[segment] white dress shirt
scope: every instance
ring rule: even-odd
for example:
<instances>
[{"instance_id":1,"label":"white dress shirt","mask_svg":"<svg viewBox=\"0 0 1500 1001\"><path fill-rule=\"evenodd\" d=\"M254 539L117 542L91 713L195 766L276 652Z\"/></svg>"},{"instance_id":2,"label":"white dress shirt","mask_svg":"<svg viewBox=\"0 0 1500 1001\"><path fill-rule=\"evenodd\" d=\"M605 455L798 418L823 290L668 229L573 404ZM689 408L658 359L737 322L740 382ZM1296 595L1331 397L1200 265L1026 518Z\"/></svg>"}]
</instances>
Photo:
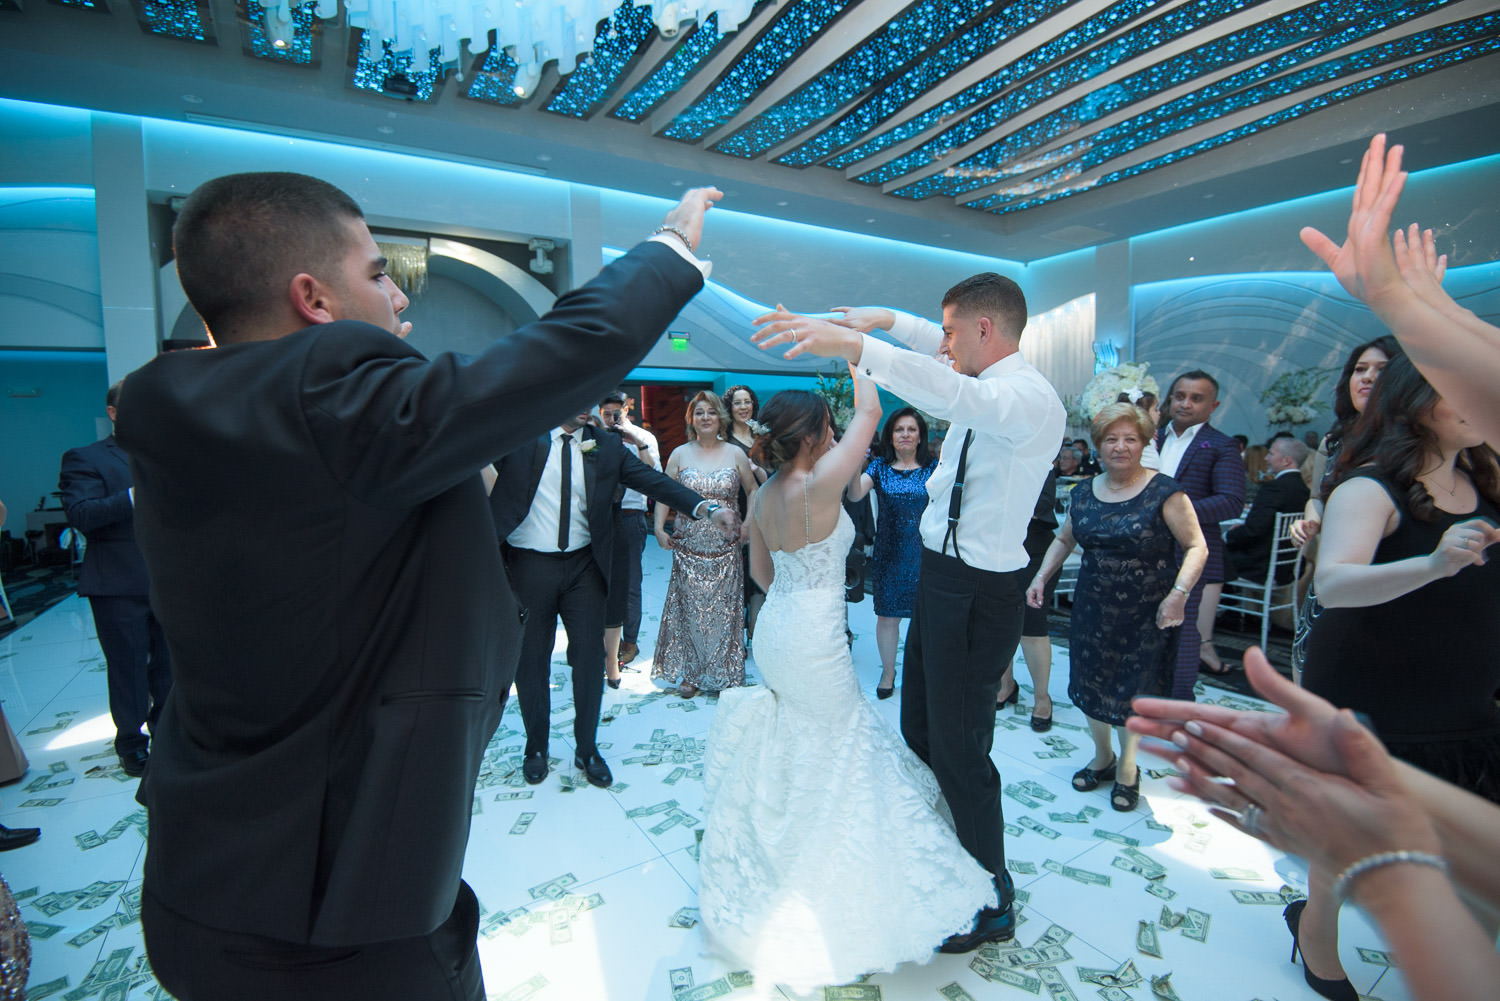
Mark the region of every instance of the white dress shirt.
<instances>
[{"instance_id":1,"label":"white dress shirt","mask_svg":"<svg viewBox=\"0 0 1500 1001\"><path fill-rule=\"evenodd\" d=\"M635 510L643 512L647 510L647 499L643 493L627 487L624 491L621 503L622 510ZM641 460L655 469L659 469L659 446L657 440L653 434L637 425L633 425L636 434L644 436L650 441L651 453L651 461ZM640 449L633 443L626 441L624 445L627 451L640 458Z\"/></svg>"},{"instance_id":2,"label":"white dress shirt","mask_svg":"<svg viewBox=\"0 0 1500 1001\"><path fill-rule=\"evenodd\" d=\"M942 553L952 488L966 431L974 430L966 466L966 480L957 530L957 555L966 565L1001 573L1024 568L1029 562L1024 546L1028 524L1066 427L1064 405L1049 382L1018 353L1005 357L974 377L963 375L936 358L943 336L940 325L896 311L891 335L912 349L907 350L866 335L858 368L860 373L920 409L952 421L937 467L926 484L930 500L919 524L924 547Z\"/></svg>"},{"instance_id":3,"label":"white dress shirt","mask_svg":"<svg viewBox=\"0 0 1500 1001\"><path fill-rule=\"evenodd\" d=\"M1161 457L1154 440L1147 440L1143 448L1140 464L1144 469L1161 470Z\"/></svg>"},{"instance_id":4,"label":"white dress shirt","mask_svg":"<svg viewBox=\"0 0 1500 1001\"><path fill-rule=\"evenodd\" d=\"M1169 423L1160 451L1160 472L1170 477L1175 477L1181 462L1198 431L1203 425L1202 423L1191 426L1179 436L1175 429L1175 424Z\"/></svg>"},{"instance_id":5,"label":"white dress shirt","mask_svg":"<svg viewBox=\"0 0 1500 1001\"><path fill-rule=\"evenodd\" d=\"M508 537L507 542L513 547L543 552L558 552L558 518L561 484L561 436L565 430L559 426L550 432L550 445L545 466L527 515ZM570 450L572 459L570 516L568 552L574 552L588 545L590 541L583 453L580 447L583 441L582 427L571 432L574 441Z\"/></svg>"}]
</instances>

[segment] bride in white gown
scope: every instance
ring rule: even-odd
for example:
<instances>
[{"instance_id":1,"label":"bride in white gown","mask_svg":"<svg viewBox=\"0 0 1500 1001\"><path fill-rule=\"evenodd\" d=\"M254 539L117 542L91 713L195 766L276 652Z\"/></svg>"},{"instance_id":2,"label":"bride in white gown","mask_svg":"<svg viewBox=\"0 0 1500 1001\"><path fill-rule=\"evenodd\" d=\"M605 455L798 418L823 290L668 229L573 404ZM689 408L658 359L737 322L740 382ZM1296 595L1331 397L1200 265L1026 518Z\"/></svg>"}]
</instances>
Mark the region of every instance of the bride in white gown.
<instances>
[{"instance_id":1,"label":"bride in white gown","mask_svg":"<svg viewBox=\"0 0 1500 1001\"><path fill-rule=\"evenodd\" d=\"M700 912L707 946L725 959L752 972L760 989L779 983L799 992L842 983L910 961L926 961L947 935L968 930L979 908L996 906L995 882L958 843L933 775L875 710L859 687L845 637L844 568L854 529L841 504L843 489L863 461L881 411L873 383L855 380L855 414L841 442L835 446L827 406L819 396L805 391L780 392L763 407L755 458L776 473L756 494L751 513L751 572L768 593L757 624L754 658L764 685L723 692L709 736L705 769L705 831L700 851Z\"/></svg>"}]
</instances>

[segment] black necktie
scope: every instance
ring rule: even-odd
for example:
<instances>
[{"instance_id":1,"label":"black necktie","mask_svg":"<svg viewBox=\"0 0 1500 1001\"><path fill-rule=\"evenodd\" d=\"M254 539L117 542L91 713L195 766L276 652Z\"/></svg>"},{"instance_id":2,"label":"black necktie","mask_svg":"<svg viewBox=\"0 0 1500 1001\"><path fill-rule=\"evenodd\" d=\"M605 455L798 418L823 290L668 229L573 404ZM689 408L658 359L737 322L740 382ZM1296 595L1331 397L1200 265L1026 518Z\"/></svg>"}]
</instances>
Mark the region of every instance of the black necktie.
<instances>
[{"instance_id":1,"label":"black necktie","mask_svg":"<svg viewBox=\"0 0 1500 1001\"><path fill-rule=\"evenodd\" d=\"M571 446L573 440L571 434L565 433L560 436L561 482L559 504L558 550L566 552L569 546L570 512L572 497L572 455Z\"/></svg>"}]
</instances>

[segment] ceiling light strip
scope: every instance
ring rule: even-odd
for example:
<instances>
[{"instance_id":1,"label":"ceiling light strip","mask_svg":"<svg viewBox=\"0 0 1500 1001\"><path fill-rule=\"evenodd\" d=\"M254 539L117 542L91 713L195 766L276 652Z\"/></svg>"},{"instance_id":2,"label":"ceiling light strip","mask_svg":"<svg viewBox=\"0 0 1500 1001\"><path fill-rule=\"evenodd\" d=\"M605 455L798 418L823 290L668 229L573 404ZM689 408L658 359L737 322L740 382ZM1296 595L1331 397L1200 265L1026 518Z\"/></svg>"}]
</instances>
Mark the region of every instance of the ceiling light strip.
<instances>
[{"instance_id":1,"label":"ceiling light strip","mask_svg":"<svg viewBox=\"0 0 1500 1001\"><path fill-rule=\"evenodd\" d=\"M684 142L695 142L711 131L729 122L773 77L808 45L847 7L852 6L852 0L802 0L785 8L751 47L701 99L675 117L662 136Z\"/></svg>"},{"instance_id":2,"label":"ceiling light strip","mask_svg":"<svg viewBox=\"0 0 1500 1001\"><path fill-rule=\"evenodd\" d=\"M590 116L602 101L606 100L634 58L656 30L652 7L647 5L637 6L633 0L625 0L605 24L605 29L596 34L591 53L566 80L566 85L553 96L544 107L547 111L582 119Z\"/></svg>"},{"instance_id":3,"label":"ceiling light strip","mask_svg":"<svg viewBox=\"0 0 1500 1001\"><path fill-rule=\"evenodd\" d=\"M1173 88L1231 65L1298 43L1306 42L1284 69L1320 56L1443 6L1442 0L1413 3L1383 18L1350 9L1345 0L1324 0L1214 40L1153 65L1089 93L1026 128L939 172L887 193L916 200L937 195L956 195L992 183L995 173L1002 172L1036 148L1060 136ZM900 160L914 170L931 165L914 160L917 150ZM1255 69L1238 75L1240 87L1254 82ZM1212 83L1199 94L1200 101L1214 96Z\"/></svg>"},{"instance_id":4,"label":"ceiling light strip","mask_svg":"<svg viewBox=\"0 0 1500 1001\"><path fill-rule=\"evenodd\" d=\"M713 14L695 28L689 36L679 42L671 54L655 72L627 94L618 108L611 112L611 117L633 122L641 121L663 102L679 90L682 86L719 48L726 36L718 30L717 14Z\"/></svg>"},{"instance_id":5,"label":"ceiling light strip","mask_svg":"<svg viewBox=\"0 0 1500 1001\"><path fill-rule=\"evenodd\" d=\"M993 4L995 0L921 0L884 25L883 30L826 68L812 81L712 147L717 151L749 159L783 142L855 100L881 80L918 57L939 39L945 38Z\"/></svg>"},{"instance_id":6,"label":"ceiling light strip","mask_svg":"<svg viewBox=\"0 0 1500 1001\"><path fill-rule=\"evenodd\" d=\"M977 200L964 206L1003 215L1026 210L1063 199L1082 190L1093 190L1197 155L1360 95L1495 52L1500 52L1500 38L1491 37L1462 48L1433 55L1416 63L1394 69L1344 86L1273 114L1183 148L1098 178L1079 188L1060 191L993 208L986 204L990 199Z\"/></svg>"}]
</instances>

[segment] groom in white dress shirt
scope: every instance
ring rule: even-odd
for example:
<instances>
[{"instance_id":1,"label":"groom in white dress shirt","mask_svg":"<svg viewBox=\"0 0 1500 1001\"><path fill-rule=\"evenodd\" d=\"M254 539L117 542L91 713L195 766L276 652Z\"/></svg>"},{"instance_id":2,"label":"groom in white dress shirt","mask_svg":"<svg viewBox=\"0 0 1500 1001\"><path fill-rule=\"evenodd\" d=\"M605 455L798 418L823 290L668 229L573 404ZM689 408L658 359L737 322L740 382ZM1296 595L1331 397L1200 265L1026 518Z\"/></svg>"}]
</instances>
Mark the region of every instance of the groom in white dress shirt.
<instances>
[{"instance_id":1,"label":"groom in white dress shirt","mask_svg":"<svg viewBox=\"0 0 1500 1001\"><path fill-rule=\"evenodd\" d=\"M971 931L949 937L940 951L969 952L985 942L1009 940L1014 934L1013 887L1005 869L1000 775L991 760L996 696L1023 629L1027 525L1065 428L1065 410L1052 385L1018 353L1027 314L1023 292L1013 281L992 272L965 279L944 295L942 325L882 307L842 308L843 326L780 311L758 318L765 326L754 338L764 347L784 344L789 358L804 353L848 359L866 377L924 411L951 421L938 465L927 484L929 503L920 522L923 550L917 597L905 646L900 727L908 744L933 770L951 810L960 842L995 878L1000 907L980 910ZM876 329L887 331L902 347L870 336Z\"/></svg>"}]
</instances>

